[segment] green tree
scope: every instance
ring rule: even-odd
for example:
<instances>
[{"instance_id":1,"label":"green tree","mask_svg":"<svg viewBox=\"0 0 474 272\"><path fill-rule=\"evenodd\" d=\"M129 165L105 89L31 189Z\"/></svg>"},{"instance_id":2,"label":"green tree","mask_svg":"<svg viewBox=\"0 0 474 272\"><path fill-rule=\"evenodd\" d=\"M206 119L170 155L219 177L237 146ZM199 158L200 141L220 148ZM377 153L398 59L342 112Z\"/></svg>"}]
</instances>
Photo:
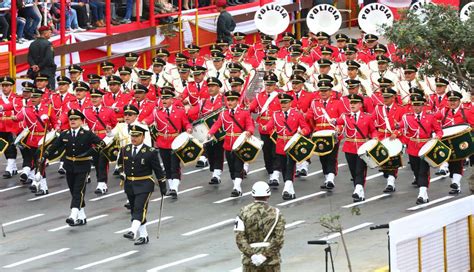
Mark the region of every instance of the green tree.
<instances>
[{"instance_id":1,"label":"green tree","mask_svg":"<svg viewBox=\"0 0 474 272\"><path fill-rule=\"evenodd\" d=\"M401 19L393 23L393 25L383 27L385 37L397 46L398 50L397 54L400 59L395 61L395 66L400 67L404 62L418 65L420 73L427 76L442 76L464 88L468 91L472 90L474 70L474 60L473 56L474 48L474 13L471 13L470 18L464 22L460 20L458 12L454 7L447 5L435 5L429 4L424 6L421 12L417 12L410 10L401 12Z\"/></svg>"}]
</instances>

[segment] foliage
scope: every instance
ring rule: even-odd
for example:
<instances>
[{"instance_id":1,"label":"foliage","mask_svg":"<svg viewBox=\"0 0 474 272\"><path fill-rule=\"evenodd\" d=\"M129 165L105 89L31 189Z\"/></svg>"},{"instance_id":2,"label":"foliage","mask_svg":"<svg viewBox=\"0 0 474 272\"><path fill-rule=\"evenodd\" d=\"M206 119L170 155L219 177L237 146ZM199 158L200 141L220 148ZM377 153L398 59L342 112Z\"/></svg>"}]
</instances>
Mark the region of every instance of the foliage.
<instances>
[{"instance_id":1,"label":"foliage","mask_svg":"<svg viewBox=\"0 0 474 272\"><path fill-rule=\"evenodd\" d=\"M427 76L442 76L468 90L472 89L474 70L474 11L468 20L464 22L460 20L458 12L454 7L446 5L438 5L428 4L417 12L410 10L401 12L401 19L393 23L393 26L384 26L385 37L397 46L398 52L398 60L395 60L395 66L399 66L403 63L408 63L418 65L420 73Z\"/></svg>"}]
</instances>

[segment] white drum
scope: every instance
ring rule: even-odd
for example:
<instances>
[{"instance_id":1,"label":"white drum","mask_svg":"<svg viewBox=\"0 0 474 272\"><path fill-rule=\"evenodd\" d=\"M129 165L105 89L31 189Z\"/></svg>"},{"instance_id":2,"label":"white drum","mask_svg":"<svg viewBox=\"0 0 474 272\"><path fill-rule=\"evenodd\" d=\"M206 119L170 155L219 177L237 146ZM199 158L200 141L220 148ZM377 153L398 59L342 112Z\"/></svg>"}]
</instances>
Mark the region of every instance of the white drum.
<instances>
[{"instance_id":1,"label":"white drum","mask_svg":"<svg viewBox=\"0 0 474 272\"><path fill-rule=\"evenodd\" d=\"M286 144L283 151L288 152L291 147L301 138L301 134L297 133L295 134L294 134Z\"/></svg>"},{"instance_id":2,"label":"white drum","mask_svg":"<svg viewBox=\"0 0 474 272\"><path fill-rule=\"evenodd\" d=\"M389 160L388 150L381 144L381 142L375 139L371 139L362 145L358 150L358 156L366 163L369 168L375 168L383 164Z\"/></svg>"},{"instance_id":3,"label":"white drum","mask_svg":"<svg viewBox=\"0 0 474 272\"><path fill-rule=\"evenodd\" d=\"M248 138L244 135L246 134L241 134L236 140L233 145L232 149L237 156L243 161L248 163L251 162L256 159L257 156L263 146L263 141L254 136L253 135Z\"/></svg>"},{"instance_id":4,"label":"white drum","mask_svg":"<svg viewBox=\"0 0 474 272\"><path fill-rule=\"evenodd\" d=\"M54 130L47 132L46 136L41 138L38 142L38 148L40 148L42 146L44 138L45 138L45 142L44 140L45 146L46 146L50 144L59 134Z\"/></svg>"},{"instance_id":5,"label":"white drum","mask_svg":"<svg viewBox=\"0 0 474 272\"><path fill-rule=\"evenodd\" d=\"M422 159L426 161L431 167L435 168L440 166L440 165L448 160L451 154L451 150L444 144L440 141L436 139L431 139L422 146L419 151L418 156Z\"/></svg>"},{"instance_id":6,"label":"white drum","mask_svg":"<svg viewBox=\"0 0 474 272\"><path fill-rule=\"evenodd\" d=\"M198 140L199 142L204 143L208 141L207 139L208 133L209 135L209 130L208 126L204 123L200 123L198 124L193 126L193 129L192 136Z\"/></svg>"},{"instance_id":7,"label":"white drum","mask_svg":"<svg viewBox=\"0 0 474 272\"><path fill-rule=\"evenodd\" d=\"M188 133L184 132L177 136L172 143L171 147L173 151L180 160L182 162L185 164L191 163L198 159L203 152L203 148L201 144Z\"/></svg>"},{"instance_id":8,"label":"white drum","mask_svg":"<svg viewBox=\"0 0 474 272\"><path fill-rule=\"evenodd\" d=\"M103 138L103 142L105 143L105 146L107 146L113 142L115 138L115 136L107 136Z\"/></svg>"},{"instance_id":9,"label":"white drum","mask_svg":"<svg viewBox=\"0 0 474 272\"><path fill-rule=\"evenodd\" d=\"M171 145L172 150L176 151L182 147L187 144L191 137L191 135L185 132L184 132L180 134L173 140L173 141Z\"/></svg>"},{"instance_id":10,"label":"white drum","mask_svg":"<svg viewBox=\"0 0 474 272\"><path fill-rule=\"evenodd\" d=\"M26 128L19 134L18 134L14 142L15 145L20 144L18 143L22 142L22 140L26 138L29 132L29 130L30 129Z\"/></svg>"},{"instance_id":11,"label":"white drum","mask_svg":"<svg viewBox=\"0 0 474 272\"><path fill-rule=\"evenodd\" d=\"M258 138L252 135L247 139L245 136L245 134L241 134L236 140L233 145L232 148L233 151L235 151L239 149L243 144L243 143L247 142L251 144L260 150L262 149L263 145L263 141L262 141Z\"/></svg>"},{"instance_id":12,"label":"white drum","mask_svg":"<svg viewBox=\"0 0 474 272\"><path fill-rule=\"evenodd\" d=\"M388 138L384 139L380 142L387 148L389 155L389 157L394 157L400 155L403 151L403 146L402 142L398 139L391 140Z\"/></svg>"}]
</instances>

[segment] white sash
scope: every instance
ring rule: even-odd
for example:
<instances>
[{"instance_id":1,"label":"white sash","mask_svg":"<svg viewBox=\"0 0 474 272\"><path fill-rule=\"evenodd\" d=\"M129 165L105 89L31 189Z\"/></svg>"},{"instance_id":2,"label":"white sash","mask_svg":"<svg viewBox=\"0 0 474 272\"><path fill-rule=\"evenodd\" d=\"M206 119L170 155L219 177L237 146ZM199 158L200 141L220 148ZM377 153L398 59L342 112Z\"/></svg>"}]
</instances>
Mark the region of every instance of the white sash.
<instances>
[{"instance_id":1,"label":"white sash","mask_svg":"<svg viewBox=\"0 0 474 272\"><path fill-rule=\"evenodd\" d=\"M383 107L385 107L385 104L382 108L384 120L386 125L387 131L388 129L391 133L392 131L391 126L388 119L386 111Z\"/></svg>"},{"instance_id":2,"label":"white sash","mask_svg":"<svg viewBox=\"0 0 474 272\"><path fill-rule=\"evenodd\" d=\"M262 114L266 112L270 104L273 100L278 94L278 92L274 91L271 93L270 94L262 108L260 112L260 114Z\"/></svg>"},{"instance_id":3,"label":"white sash","mask_svg":"<svg viewBox=\"0 0 474 272\"><path fill-rule=\"evenodd\" d=\"M252 243L251 242L250 247L254 248L267 247L271 246L270 245L270 244L271 243L267 242L270 236L273 232L279 219L279 214L280 212L278 208L276 208L276 216L275 221L271 228L267 234L263 242Z\"/></svg>"}]
</instances>

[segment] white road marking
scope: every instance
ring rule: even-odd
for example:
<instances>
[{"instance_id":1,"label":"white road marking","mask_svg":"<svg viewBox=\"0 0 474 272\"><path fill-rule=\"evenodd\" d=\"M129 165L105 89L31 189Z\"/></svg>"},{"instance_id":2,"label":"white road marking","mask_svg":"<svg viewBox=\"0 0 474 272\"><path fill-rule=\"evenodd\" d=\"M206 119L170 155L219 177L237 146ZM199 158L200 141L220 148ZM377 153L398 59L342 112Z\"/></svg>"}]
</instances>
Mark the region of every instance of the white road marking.
<instances>
[{"instance_id":1,"label":"white road marking","mask_svg":"<svg viewBox=\"0 0 474 272\"><path fill-rule=\"evenodd\" d=\"M70 249L71 248L64 248L51 252L43 254L27 259L8 265L2 267L4 268L11 268L27 263L50 256L54 255L59 254L66 251Z\"/></svg>"},{"instance_id":2,"label":"white road marking","mask_svg":"<svg viewBox=\"0 0 474 272\"><path fill-rule=\"evenodd\" d=\"M431 201L427 203L415 206L407 209L409 211L413 211L421 209L434 204L450 199L454 197L455 196L447 196Z\"/></svg>"},{"instance_id":3,"label":"white road marking","mask_svg":"<svg viewBox=\"0 0 474 272\"><path fill-rule=\"evenodd\" d=\"M59 191L51 193L50 193L46 195L40 196L33 198L27 200L29 201L34 201L45 198L53 196L59 194L64 193L69 191L69 189L64 189Z\"/></svg>"},{"instance_id":4,"label":"white road marking","mask_svg":"<svg viewBox=\"0 0 474 272\"><path fill-rule=\"evenodd\" d=\"M90 222L101 218L106 217L109 215L107 214L102 214L104 215L94 216L96 217L87 218L87 222L89 223ZM54 232L64 229L70 228L72 226L66 225L56 228L48 230L50 232Z\"/></svg>"},{"instance_id":5,"label":"white road marking","mask_svg":"<svg viewBox=\"0 0 474 272\"><path fill-rule=\"evenodd\" d=\"M182 175L189 175L194 173L201 172L207 170L209 170L210 167L209 166L207 167L201 168L194 170L182 173L184 174ZM227 161L225 161L224 164L227 164Z\"/></svg>"},{"instance_id":6,"label":"white road marking","mask_svg":"<svg viewBox=\"0 0 474 272\"><path fill-rule=\"evenodd\" d=\"M34 215L20 219L13 221L2 224L4 227L18 223L33 219L39 217L44 216L44 214L36 214Z\"/></svg>"},{"instance_id":7,"label":"white road marking","mask_svg":"<svg viewBox=\"0 0 474 272\"><path fill-rule=\"evenodd\" d=\"M161 220L157 219L156 220L150 221L145 224L147 226L151 225L152 224L158 223ZM114 232L115 234L119 234L124 233L128 231L129 231L130 228L128 228ZM163 217L161 221L163 222L163 221L173 218L173 216L166 216L168 217Z\"/></svg>"},{"instance_id":8,"label":"white road marking","mask_svg":"<svg viewBox=\"0 0 474 272\"><path fill-rule=\"evenodd\" d=\"M368 222L343 230L343 234L346 234L360 229L364 228L373 224L372 222ZM325 240L327 241L336 238L340 236L340 233L336 233L329 235L325 237L318 239L319 240Z\"/></svg>"},{"instance_id":9,"label":"white road marking","mask_svg":"<svg viewBox=\"0 0 474 272\"><path fill-rule=\"evenodd\" d=\"M92 202L104 199L110 197L120 194L124 194L124 190L122 190L120 191L108 194L106 194L106 195L91 199L88 201L92 201Z\"/></svg>"},{"instance_id":10,"label":"white road marking","mask_svg":"<svg viewBox=\"0 0 474 272\"><path fill-rule=\"evenodd\" d=\"M105 263L131 255L140 252L137 250L133 250L122 254L108 258L104 259L103 260L88 264L75 268L73 269L78 270L83 270L87 268L95 266L101 264Z\"/></svg>"},{"instance_id":11,"label":"white road marking","mask_svg":"<svg viewBox=\"0 0 474 272\"><path fill-rule=\"evenodd\" d=\"M1 189L0 192L4 192L19 188L23 187L20 185L16 185L18 186L8 187L10 188Z\"/></svg>"},{"instance_id":12,"label":"white road marking","mask_svg":"<svg viewBox=\"0 0 474 272\"><path fill-rule=\"evenodd\" d=\"M344 208L350 208L355 206L362 205L367 203L378 199L387 197L391 195L392 194L385 193L380 195L379 195L366 199L365 201L357 202L343 206L341 207Z\"/></svg>"},{"instance_id":13,"label":"white road marking","mask_svg":"<svg viewBox=\"0 0 474 272\"><path fill-rule=\"evenodd\" d=\"M267 168L262 167L264 168L259 168L248 172L247 175L249 175L262 171L266 169Z\"/></svg>"},{"instance_id":14,"label":"white road marking","mask_svg":"<svg viewBox=\"0 0 474 272\"><path fill-rule=\"evenodd\" d=\"M211 229L226 225L233 224L234 224L235 220L236 219L229 219L222 221L199 229L182 234L182 236L189 236Z\"/></svg>"},{"instance_id":15,"label":"white road marking","mask_svg":"<svg viewBox=\"0 0 474 272\"><path fill-rule=\"evenodd\" d=\"M322 195L327 193L327 191L322 191L315 193L301 197L299 197L295 199L288 201L277 204L277 206L284 206L300 201L317 196Z\"/></svg>"},{"instance_id":16,"label":"white road marking","mask_svg":"<svg viewBox=\"0 0 474 272\"><path fill-rule=\"evenodd\" d=\"M304 220L300 220L293 222L285 225L285 229L286 229L296 226L305 222Z\"/></svg>"},{"instance_id":17,"label":"white road marking","mask_svg":"<svg viewBox=\"0 0 474 272\"><path fill-rule=\"evenodd\" d=\"M323 173L323 170L319 170L308 174L306 177L308 177L318 174ZM342 164L338 164L338 168L343 167L341 166L345 166L348 164L344 163L340 163ZM304 178L303 176L302 178Z\"/></svg>"},{"instance_id":18,"label":"white road marking","mask_svg":"<svg viewBox=\"0 0 474 272\"><path fill-rule=\"evenodd\" d=\"M369 180L373 179L380 176L383 176L383 172L375 174L374 174L366 177L366 181Z\"/></svg>"},{"instance_id":19,"label":"white road marking","mask_svg":"<svg viewBox=\"0 0 474 272\"><path fill-rule=\"evenodd\" d=\"M203 186L198 186L194 187L181 191L177 193L178 195L188 192L203 188ZM156 202L161 200L161 197L157 198L149 201L153 202ZM171 198L171 196L166 196L163 198L168 199L166 198Z\"/></svg>"},{"instance_id":20,"label":"white road marking","mask_svg":"<svg viewBox=\"0 0 474 272\"><path fill-rule=\"evenodd\" d=\"M202 258L206 257L210 254L199 254L192 257L184 259L167 264L163 265L147 270L147 272L151 272L160 271L167 268L191 261Z\"/></svg>"},{"instance_id":21,"label":"white road marking","mask_svg":"<svg viewBox=\"0 0 474 272\"><path fill-rule=\"evenodd\" d=\"M245 196L247 196L251 194L251 192L247 192L243 193L241 197L230 197L220 200L214 202L212 203L219 204L229 201L234 200L235 200L239 199Z\"/></svg>"}]
</instances>

